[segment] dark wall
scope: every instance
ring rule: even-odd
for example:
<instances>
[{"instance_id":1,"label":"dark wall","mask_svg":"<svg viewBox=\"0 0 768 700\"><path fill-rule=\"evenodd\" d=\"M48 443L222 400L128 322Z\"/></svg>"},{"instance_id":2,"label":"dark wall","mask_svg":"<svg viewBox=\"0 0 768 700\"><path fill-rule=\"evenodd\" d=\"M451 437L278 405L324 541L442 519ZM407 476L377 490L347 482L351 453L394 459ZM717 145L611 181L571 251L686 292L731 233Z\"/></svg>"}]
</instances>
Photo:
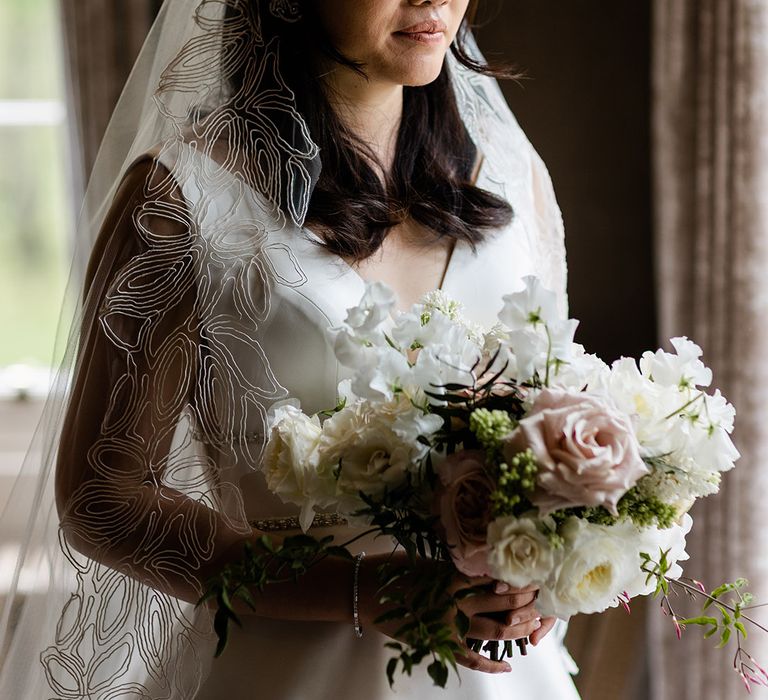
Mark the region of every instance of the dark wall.
<instances>
[{"instance_id":1,"label":"dark wall","mask_svg":"<svg viewBox=\"0 0 768 700\"><path fill-rule=\"evenodd\" d=\"M577 339L609 361L621 355L634 355L656 343L651 240L649 47L650 43L650 0L614 2L596 0L485 0L480 19L493 19L476 33L486 57L498 56L513 62L529 76L521 84L505 83L503 87L513 111L550 170L564 218L569 260L569 290L572 316L582 320Z\"/></svg>"}]
</instances>

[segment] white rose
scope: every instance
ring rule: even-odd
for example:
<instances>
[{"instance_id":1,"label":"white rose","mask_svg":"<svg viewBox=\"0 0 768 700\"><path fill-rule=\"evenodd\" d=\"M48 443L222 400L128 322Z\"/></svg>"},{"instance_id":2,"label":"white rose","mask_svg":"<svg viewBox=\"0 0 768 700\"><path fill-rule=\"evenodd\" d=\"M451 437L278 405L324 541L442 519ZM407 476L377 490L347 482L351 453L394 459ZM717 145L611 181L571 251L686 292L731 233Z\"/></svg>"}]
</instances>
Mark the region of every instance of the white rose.
<instances>
[{"instance_id":1,"label":"white rose","mask_svg":"<svg viewBox=\"0 0 768 700\"><path fill-rule=\"evenodd\" d=\"M493 521L488 525L487 537L489 548L488 560L492 576L515 587L523 587L533 583L543 583L547 581L555 564L556 553L553 549L547 536L539 530L534 520L527 518L503 517Z\"/></svg>"},{"instance_id":2,"label":"white rose","mask_svg":"<svg viewBox=\"0 0 768 700\"><path fill-rule=\"evenodd\" d=\"M308 528L314 516L314 505L325 507L332 498L334 487L332 476L318 472L319 460L318 448L322 431L317 417L310 418L294 405L285 405L275 408L270 437L266 447L262 467L268 488L285 502L301 507L300 522L304 531Z\"/></svg>"},{"instance_id":3,"label":"white rose","mask_svg":"<svg viewBox=\"0 0 768 700\"><path fill-rule=\"evenodd\" d=\"M404 425L417 418L409 401L403 397L397 397L391 402L375 405L360 401L345 408L328 419L323 425L319 448L319 459L324 470L331 469L337 472L336 491L340 511L349 514L365 506L359 497L360 491L375 498L403 484L410 473L415 472L428 448L417 441ZM423 424L429 429L437 425L432 419Z\"/></svg>"},{"instance_id":4,"label":"white rose","mask_svg":"<svg viewBox=\"0 0 768 700\"><path fill-rule=\"evenodd\" d=\"M626 522L611 526L594 525L577 518L571 518L560 531L564 538L562 561L551 585L540 589L537 607L543 616L553 615L566 620L575 614L600 612L617 604L618 596L624 592L636 578L640 562L637 549L638 531L631 523Z\"/></svg>"}]
</instances>

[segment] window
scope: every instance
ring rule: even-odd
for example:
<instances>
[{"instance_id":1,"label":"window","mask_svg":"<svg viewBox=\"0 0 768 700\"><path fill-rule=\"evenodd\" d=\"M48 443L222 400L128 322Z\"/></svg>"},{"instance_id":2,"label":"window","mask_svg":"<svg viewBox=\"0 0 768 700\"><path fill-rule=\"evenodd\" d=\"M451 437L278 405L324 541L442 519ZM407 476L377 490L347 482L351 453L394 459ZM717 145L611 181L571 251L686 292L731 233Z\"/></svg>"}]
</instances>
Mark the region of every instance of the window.
<instances>
[{"instance_id":1,"label":"window","mask_svg":"<svg viewBox=\"0 0 768 700\"><path fill-rule=\"evenodd\" d=\"M71 219L65 175L66 121L58 0L1 0L0 5L0 512L4 505L39 416L48 384L49 368L60 361L52 353L70 258L68 239ZM4 532L0 538L0 556L8 539L15 533Z\"/></svg>"},{"instance_id":2,"label":"window","mask_svg":"<svg viewBox=\"0 0 768 700\"><path fill-rule=\"evenodd\" d=\"M70 218L67 197L65 170L66 115L64 106L58 6L57 0L4 0L0 7L0 167L0 346L0 399L25 391L40 393L45 390L38 379L57 358L53 358L53 344L69 263L68 238Z\"/></svg>"}]
</instances>

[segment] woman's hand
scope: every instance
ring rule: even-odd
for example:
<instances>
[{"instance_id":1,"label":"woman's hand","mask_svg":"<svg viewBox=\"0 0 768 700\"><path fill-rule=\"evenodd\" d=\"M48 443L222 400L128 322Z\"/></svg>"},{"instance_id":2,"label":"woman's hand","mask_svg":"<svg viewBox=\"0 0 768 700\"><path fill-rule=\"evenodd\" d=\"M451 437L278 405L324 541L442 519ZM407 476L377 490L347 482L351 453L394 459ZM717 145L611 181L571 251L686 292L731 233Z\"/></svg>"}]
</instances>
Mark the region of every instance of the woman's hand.
<instances>
[{"instance_id":1,"label":"woman's hand","mask_svg":"<svg viewBox=\"0 0 768 700\"><path fill-rule=\"evenodd\" d=\"M530 643L535 647L551 630L557 621L557 617L541 617L539 620L541 624L535 631L528 635ZM523 593L531 590L536 591L535 596L537 596L538 589L535 586L528 589L512 589L508 584L501 582L496 582L494 591L498 594L508 594Z\"/></svg>"},{"instance_id":2,"label":"woman's hand","mask_svg":"<svg viewBox=\"0 0 768 700\"><path fill-rule=\"evenodd\" d=\"M550 629L555 620L547 618L541 620L535 605L537 587L514 589L488 578L469 579L457 572L448 592L454 595L463 589L474 588L477 592L462 599L458 607L469 619L468 638L487 640L513 640L530 636L534 646ZM374 557L364 560L360 570L360 616L364 626L372 626L385 635L396 639L395 633L402 624L402 619L378 624L374 620L387 609L378 602L378 582L376 577ZM465 644L461 644L465 651L456 661L462 666L487 673L503 673L511 670L510 664L505 661L494 661L468 648ZM418 574L429 576L432 562L421 561L424 571ZM459 635L457 630L454 636L459 643Z\"/></svg>"},{"instance_id":3,"label":"woman's hand","mask_svg":"<svg viewBox=\"0 0 768 700\"><path fill-rule=\"evenodd\" d=\"M482 587L479 592L462 600L458 607L469 617L470 625L467 638L504 641L528 637L539 631L543 625L535 605L538 588L533 586L516 590L504 584L500 584L489 579L462 579L457 591L469 587ZM471 669L491 673L507 672L512 669L507 661L494 661L468 648L462 658L457 659L458 663Z\"/></svg>"}]
</instances>

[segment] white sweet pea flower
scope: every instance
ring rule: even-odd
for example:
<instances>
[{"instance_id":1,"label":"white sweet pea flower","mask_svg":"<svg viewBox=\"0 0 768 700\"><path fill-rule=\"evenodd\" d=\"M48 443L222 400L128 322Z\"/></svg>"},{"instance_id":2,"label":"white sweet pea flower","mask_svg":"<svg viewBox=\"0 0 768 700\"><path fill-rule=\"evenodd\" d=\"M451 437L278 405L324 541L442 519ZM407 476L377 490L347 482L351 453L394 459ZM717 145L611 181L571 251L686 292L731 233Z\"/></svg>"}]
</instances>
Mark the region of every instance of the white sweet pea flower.
<instances>
[{"instance_id":1,"label":"white sweet pea flower","mask_svg":"<svg viewBox=\"0 0 768 700\"><path fill-rule=\"evenodd\" d=\"M424 325L411 336L418 345L418 352L412 354L409 372L402 377L401 390L419 404L425 399L424 392L435 393L442 393L442 384L455 383L471 386L474 380L474 372L482 363L483 354L482 345L483 339L475 337L465 326L441 313L434 313ZM397 343L405 339L405 335L399 334L395 338ZM439 399L429 398L430 402L439 403Z\"/></svg>"},{"instance_id":2,"label":"white sweet pea flower","mask_svg":"<svg viewBox=\"0 0 768 700\"><path fill-rule=\"evenodd\" d=\"M513 328L507 333L507 342L515 358L515 375L505 373L521 382L531 380L536 374L541 381L547 377L552 378L554 372L559 367L570 362L577 350L573 341L578 322L574 319L556 319L545 323L540 321L530 322L523 327ZM516 305L511 323L517 326L520 318L520 307ZM538 312L531 312L531 317L539 318ZM504 321L503 312L499 317ZM546 372L549 366L550 372Z\"/></svg>"},{"instance_id":3,"label":"white sweet pea flower","mask_svg":"<svg viewBox=\"0 0 768 700\"><path fill-rule=\"evenodd\" d=\"M732 430L735 411L718 390L711 396L691 389L681 389L679 402L687 399L683 409L669 421L678 450L667 458L673 464L688 475L689 486L697 497L715 492L720 480L719 473L730 470L740 455L733 443L729 434Z\"/></svg>"},{"instance_id":4,"label":"white sweet pea flower","mask_svg":"<svg viewBox=\"0 0 768 700\"><path fill-rule=\"evenodd\" d=\"M525 289L519 292L506 295L503 298L504 305L498 316L499 320L511 331L517 331L541 325L552 325L561 319L557 306L557 298L555 293L544 288L537 277L527 276L522 279L525 284Z\"/></svg>"},{"instance_id":5,"label":"white sweet pea flower","mask_svg":"<svg viewBox=\"0 0 768 700\"><path fill-rule=\"evenodd\" d=\"M553 360L557 360L565 362L570 360L574 353L574 336L580 321L574 319L566 319L547 326L549 343L550 343L550 355Z\"/></svg>"},{"instance_id":6,"label":"white sweet pea flower","mask_svg":"<svg viewBox=\"0 0 768 700\"><path fill-rule=\"evenodd\" d=\"M483 336L483 353L487 355L491 355L495 353L497 349L508 341L509 336L507 331L501 323L495 323Z\"/></svg>"},{"instance_id":7,"label":"white sweet pea flower","mask_svg":"<svg viewBox=\"0 0 768 700\"><path fill-rule=\"evenodd\" d=\"M399 315L391 332L391 338L403 349L427 347L431 345L450 345L452 336L465 336L478 344L483 343L483 331L480 326L464 318L461 312L461 305L447 297L444 292L439 290L425 295L421 303L414 305L411 311Z\"/></svg>"},{"instance_id":8,"label":"white sweet pea flower","mask_svg":"<svg viewBox=\"0 0 768 700\"><path fill-rule=\"evenodd\" d=\"M703 417L709 426L721 428L728 433L732 432L734 427L735 411L734 406L730 404L722 394L718 388L712 395L707 395L706 400L706 411Z\"/></svg>"},{"instance_id":9,"label":"white sweet pea flower","mask_svg":"<svg viewBox=\"0 0 768 700\"><path fill-rule=\"evenodd\" d=\"M424 346L428 333L424 328L420 315L414 310L398 314L395 324L391 330L390 335L392 339L402 350L406 351L410 349Z\"/></svg>"},{"instance_id":10,"label":"white sweet pea flower","mask_svg":"<svg viewBox=\"0 0 768 700\"><path fill-rule=\"evenodd\" d=\"M548 342L545 334L539 330L529 328L509 332L509 347L515 359L515 375L508 375L520 382L530 381L537 373L541 379L546 374Z\"/></svg>"},{"instance_id":11,"label":"white sweet pea flower","mask_svg":"<svg viewBox=\"0 0 768 700\"><path fill-rule=\"evenodd\" d=\"M412 392L416 390L433 394L443 394L445 384L457 384L471 386L476 382L478 370L482 369L482 349L465 335L454 335L452 344L426 346L420 351L410 372L410 381L406 388L406 392ZM440 399L429 397L430 403L437 404L441 403Z\"/></svg>"},{"instance_id":12,"label":"white sweet pea flower","mask_svg":"<svg viewBox=\"0 0 768 700\"><path fill-rule=\"evenodd\" d=\"M347 377L339 382L337 386L337 397L339 402L343 402L344 405L351 403L358 398L352 390L352 384L351 379Z\"/></svg>"},{"instance_id":13,"label":"white sweet pea flower","mask_svg":"<svg viewBox=\"0 0 768 700\"><path fill-rule=\"evenodd\" d=\"M652 381L646 376L641 374L635 361L630 358L621 358L613 363L607 382L607 393L619 409L631 417L640 446L642 457L657 457L679 451L684 442L684 437L677 432L677 419L671 416L682 406L685 401L677 387L668 387Z\"/></svg>"},{"instance_id":14,"label":"white sweet pea flower","mask_svg":"<svg viewBox=\"0 0 768 700\"><path fill-rule=\"evenodd\" d=\"M333 347L335 356L342 366L354 368L355 367L367 363L367 359L373 352L376 346L372 345L370 342L355 335L347 328L335 328L328 331Z\"/></svg>"},{"instance_id":15,"label":"white sweet pea flower","mask_svg":"<svg viewBox=\"0 0 768 700\"><path fill-rule=\"evenodd\" d=\"M594 354L587 354L582 345L574 343L572 347L572 353L569 359L563 363L558 362L550 376L550 387L579 391L586 390L593 394L606 395L610 369L607 364Z\"/></svg>"},{"instance_id":16,"label":"white sweet pea flower","mask_svg":"<svg viewBox=\"0 0 768 700\"><path fill-rule=\"evenodd\" d=\"M480 346L482 361L482 365L489 373L494 374L501 372L503 378L516 378L518 374L518 367L517 360L510 346L508 333L501 324L497 323L487 332L482 337L482 342ZM490 361L495 357L494 363Z\"/></svg>"},{"instance_id":17,"label":"white sweet pea flower","mask_svg":"<svg viewBox=\"0 0 768 700\"><path fill-rule=\"evenodd\" d=\"M716 472L728 471L734 467L736 462L741 456L727 431L719 427L713 427L711 432L707 431L701 439L697 441L691 455L692 459L703 468Z\"/></svg>"},{"instance_id":18,"label":"white sweet pea flower","mask_svg":"<svg viewBox=\"0 0 768 700\"><path fill-rule=\"evenodd\" d=\"M368 337L376 331L380 325L389 317L396 304L396 296L393 290L383 282L366 282L365 291L361 300L357 306L349 308L345 322L357 336Z\"/></svg>"},{"instance_id":19,"label":"white sweet pea flower","mask_svg":"<svg viewBox=\"0 0 768 700\"><path fill-rule=\"evenodd\" d=\"M645 352L640 361L640 368L643 375L664 386L676 386L682 388L706 387L712 382L712 371L706 367L700 359L702 352L700 347L685 337L677 337L670 340L676 354L667 353L660 349L654 353L649 351Z\"/></svg>"},{"instance_id":20,"label":"white sweet pea flower","mask_svg":"<svg viewBox=\"0 0 768 700\"><path fill-rule=\"evenodd\" d=\"M740 455L726 430L698 416L690 416L685 414L672 420L680 444L679 453L672 455L672 461L678 464L687 471L692 471L688 465L695 464L695 470L705 472L721 472L730 470Z\"/></svg>"},{"instance_id":21,"label":"white sweet pea flower","mask_svg":"<svg viewBox=\"0 0 768 700\"><path fill-rule=\"evenodd\" d=\"M608 385L609 394L620 408L631 416L641 447L641 454L647 458L663 458L663 465L650 482L654 485L653 493L662 500L685 511L693 500L718 492L721 472L730 469L739 455L728 434L733 426L734 409L718 391L709 396L695 389L683 386L675 379L662 383L651 379L650 365L646 363L646 372L642 375L633 360L623 359L613 364ZM692 349L688 356L694 356L697 351Z\"/></svg>"},{"instance_id":22,"label":"white sweet pea flower","mask_svg":"<svg viewBox=\"0 0 768 700\"><path fill-rule=\"evenodd\" d=\"M407 357L389 346L383 347L367 348L355 358L359 361L356 365L346 365L354 371L351 380L351 387L354 394L361 398L376 400L390 400L409 381L411 370Z\"/></svg>"}]
</instances>

